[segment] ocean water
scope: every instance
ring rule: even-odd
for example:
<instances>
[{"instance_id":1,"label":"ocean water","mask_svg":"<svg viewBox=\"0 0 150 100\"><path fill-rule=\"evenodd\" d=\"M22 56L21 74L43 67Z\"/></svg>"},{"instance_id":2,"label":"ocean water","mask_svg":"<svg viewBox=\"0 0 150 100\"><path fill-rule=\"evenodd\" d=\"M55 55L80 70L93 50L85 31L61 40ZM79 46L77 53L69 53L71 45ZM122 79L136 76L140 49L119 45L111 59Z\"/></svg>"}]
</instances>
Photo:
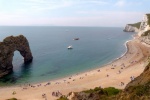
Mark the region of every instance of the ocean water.
<instances>
[{"instance_id":1,"label":"ocean water","mask_svg":"<svg viewBox=\"0 0 150 100\"><path fill-rule=\"evenodd\" d=\"M23 59L19 52L15 51L13 59L13 73L4 77L4 78L0 79L0 85L7 85L29 83L33 83L46 81L60 78L65 77L69 75L75 74L96 68L97 68L110 62L118 57L119 57L126 52L125 42L128 40L132 39L132 35L136 33L133 33L123 32L123 28L105 27L71 27L37 26L1 26L0 29L0 41L1 41L6 37L12 35L16 36L17 35L22 34L28 39L30 47L31 50L34 58L32 63L28 65L24 65ZM68 50L67 47L70 45L74 46L72 50ZM73 38L77 38L77 37L81 39L74 41Z\"/></svg>"}]
</instances>

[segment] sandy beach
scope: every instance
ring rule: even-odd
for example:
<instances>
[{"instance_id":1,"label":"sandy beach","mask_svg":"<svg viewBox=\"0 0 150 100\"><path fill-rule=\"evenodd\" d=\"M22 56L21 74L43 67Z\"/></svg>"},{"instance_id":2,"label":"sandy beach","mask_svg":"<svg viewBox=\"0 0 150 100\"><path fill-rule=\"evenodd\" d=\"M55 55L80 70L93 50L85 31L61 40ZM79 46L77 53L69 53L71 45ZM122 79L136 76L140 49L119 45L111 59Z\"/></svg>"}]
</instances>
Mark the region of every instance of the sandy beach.
<instances>
[{"instance_id":1,"label":"sandy beach","mask_svg":"<svg viewBox=\"0 0 150 100\"><path fill-rule=\"evenodd\" d=\"M69 76L65 78L60 79L41 83L33 84L28 84L19 86L5 87L0 88L0 100L4 100L15 97L16 98L20 100L54 100L58 98L59 97L53 96L52 97L52 92L59 92L64 95L68 94L70 92L75 92L84 90L100 86L104 88L105 87L115 87L121 89L125 87L127 83L131 81L131 76L135 78L136 77L140 75L143 71L147 63L147 59L150 54L150 47L143 43L138 39L138 36L135 36L133 40L127 42L127 44L126 44L128 49L125 55L120 58L119 58L111 63L97 69L96 69L82 73L79 73L75 75ZM47 99L43 98L43 93Z\"/></svg>"}]
</instances>

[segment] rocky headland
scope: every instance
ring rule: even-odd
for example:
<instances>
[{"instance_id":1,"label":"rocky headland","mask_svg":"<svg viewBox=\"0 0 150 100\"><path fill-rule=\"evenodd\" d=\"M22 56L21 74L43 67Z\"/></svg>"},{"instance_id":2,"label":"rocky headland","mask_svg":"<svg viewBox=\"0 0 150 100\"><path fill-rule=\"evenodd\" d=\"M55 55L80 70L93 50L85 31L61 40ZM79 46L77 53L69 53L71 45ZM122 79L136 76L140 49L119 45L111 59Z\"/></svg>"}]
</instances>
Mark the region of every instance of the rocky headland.
<instances>
[{"instance_id":1,"label":"rocky headland","mask_svg":"<svg viewBox=\"0 0 150 100\"><path fill-rule=\"evenodd\" d=\"M14 54L14 50L15 52L16 50L20 52L20 53L23 57L24 59L24 63L26 64L32 61L33 57L29 46L28 40L22 35L21 35L14 37L15 36L10 36L5 38L2 43L1 41L0 44L0 77L4 77L3 76L8 74L13 71L13 67L12 62Z\"/></svg>"},{"instance_id":2,"label":"rocky headland","mask_svg":"<svg viewBox=\"0 0 150 100\"><path fill-rule=\"evenodd\" d=\"M124 29L123 31L128 32L138 32L140 27L141 22L137 22L139 23L131 24L127 24Z\"/></svg>"}]
</instances>

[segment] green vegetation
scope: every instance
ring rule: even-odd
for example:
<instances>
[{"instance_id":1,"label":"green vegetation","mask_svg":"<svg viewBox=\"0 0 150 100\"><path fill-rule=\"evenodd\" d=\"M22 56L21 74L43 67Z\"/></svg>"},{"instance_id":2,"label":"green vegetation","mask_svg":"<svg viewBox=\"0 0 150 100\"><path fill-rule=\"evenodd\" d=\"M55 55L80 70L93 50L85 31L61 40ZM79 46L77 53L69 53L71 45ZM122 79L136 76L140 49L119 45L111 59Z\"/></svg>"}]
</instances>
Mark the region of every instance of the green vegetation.
<instances>
[{"instance_id":1,"label":"green vegetation","mask_svg":"<svg viewBox=\"0 0 150 100\"><path fill-rule=\"evenodd\" d=\"M96 87L93 89L82 91L85 93L89 93L100 92L102 94L107 94L106 91L101 88L97 87Z\"/></svg>"},{"instance_id":2,"label":"green vegetation","mask_svg":"<svg viewBox=\"0 0 150 100\"><path fill-rule=\"evenodd\" d=\"M58 99L56 100L68 100L66 96L62 96Z\"/></svg>"},{"instance_id":3,"label":"green vegetation","mask_svg":"<svg viewBox=\"0 0 150 100\"><path fill-rule=\"evenodd\" d=\"M113 87L107 87L109 88L104 88L104 91L106 91L108 95L109 96L116 95L122 90L117 89Z\"/></svg>"},{"instance_id":4,"label":"green vegetation","mask_svg":"<svg viewBox=\"0 0 150 100\"><path fill-rule=\"evenodd\" d=\"M137 22L139 23L129 24L127 25L130 25L139 29L141 24L141 22Z\"/></svg>"},{"instance_id":5,"label":"green vegetation","mask_svg":"<svg viewBox=\"0 0 150 100\"><path fill-rule=\"evenodd\" d=\"M150 32L150 30L146 31L140 36L148 36L148 35Z\"/></svg>"},{"instance_id":6,"label":"green vegetation","mask_svg":"<svg viewBox=\"0 0 150 100\"><path fill-rule=\"evenodd\" d=\"M19 100L15 98L9 98L11 99L6 99L9 100Z\"/></svg>"},{"instance_id":7,"label":"green vegetation","mask_svg":"<svg viewBox=\"0 0 150 100\"><path fill-rule=\"evenodd\" d=\"M141 85L130 87L133 91L134 90L132 93L132 94L140 97L143 96L150 96L150 80L147 84L143 85Z\"/></svg>"},{"instance_id":8,"label":"green vegetation","mask_svg":"<svg viewBox=\"0 0 150 100\"><path fill-rule=\"evenodd\" d=\"M117 89L113 87L103 88L105 89L97 87L96 88L88 90L82 91L86 93L90 93L99 92L101 94L107 95L110 96L118 94L121 90Z\"/></svg>"},{"instance_id":9,"label":"green vegetation","mask_svg":"<svg viewBox=\"0 0 150 100\"><path fill-rule=\"evenodd\" d=\"M136 85L128 87L128 89L127 89L123 92L122 93L122 94L117 97L123 96L121 97L126 98L124 100L128 99L131 100L150 100L150 81L142 85Z\"/></svg>"},{"instance_id":10,"label":"green vegetation","mask_svg":"<svg viewBox=\"0 0 150 100\"><path fill-rule=\"evenodd\" d=\"M116 98L116 95L120 93L122 91L113 87L104 88L104 89L99 87L95 87L97 88L87 90L80 92L75 93L75 97L74 95L73 100L100 100L98 99L103 100L112 100ZM68 100L67 97L68 96L62 96L58 99L56 100Z\"/></svg>"},{"instance_id":11,"label":"green vegetation","mask_svg":"<svg viewBox=\"0 0 150 100\"><path fill-rule=\"evenodd\" d=\"M150 25L150 14L146 14L148 18L148 25Z\"/></svg>"}]
</instances>

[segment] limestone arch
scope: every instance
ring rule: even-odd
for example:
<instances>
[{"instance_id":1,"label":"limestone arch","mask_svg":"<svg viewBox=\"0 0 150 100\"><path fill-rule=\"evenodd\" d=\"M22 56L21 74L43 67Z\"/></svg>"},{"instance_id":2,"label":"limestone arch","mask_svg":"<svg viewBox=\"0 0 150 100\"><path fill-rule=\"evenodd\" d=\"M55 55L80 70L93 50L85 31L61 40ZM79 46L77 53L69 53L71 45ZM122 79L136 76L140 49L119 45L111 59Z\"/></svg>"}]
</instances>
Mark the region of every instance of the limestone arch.
<instances>
[{"instance_id":1,"label":"limestone arch","mask_svg":"<svg viewBox=\"0 0 150 100\"><path fill-rule=\"evenodd\" d=\"M12 72L13 66L12 62L13 60L14 53L16 50L20 52L20 53L23 57L24 59L24 63L26 64L32 62L33 57L29 46L28 40L22 35L18 35L20 36L14 36L16 37L12 36L7 37L2 41L4 42L0 42L0 77L1 77L8 74L8 73Z\"/></svg>"}]
</instances>

